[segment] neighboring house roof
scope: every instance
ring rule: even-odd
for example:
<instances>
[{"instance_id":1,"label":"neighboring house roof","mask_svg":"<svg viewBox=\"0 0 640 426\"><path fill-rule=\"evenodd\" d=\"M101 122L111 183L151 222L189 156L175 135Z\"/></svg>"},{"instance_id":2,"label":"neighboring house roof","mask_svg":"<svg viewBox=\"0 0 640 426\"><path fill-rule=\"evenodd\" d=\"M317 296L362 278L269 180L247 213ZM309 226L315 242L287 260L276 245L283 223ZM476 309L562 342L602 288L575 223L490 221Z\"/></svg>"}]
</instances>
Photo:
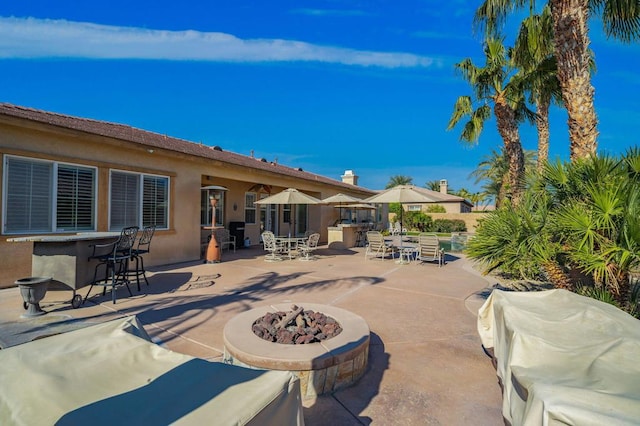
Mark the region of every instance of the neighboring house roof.
<instances>
[{"instance_id":1,"label":"neighboring house roof","mask_svg":"<svg viewBox=\"0 0 640 426\"><path fill-rule=\"evenodd\" d=\"M151 148L163 149L203 158L215 160L239 166L262 170L267 172L354 190L355 189L373 195L374 191L305 171L299 168L293 168L265 160L222 150L220 147L206 145L143 130L126 125L59 114L0 102L0 116L5 116L23 119L58 127L121 140Z\"/></svg>"},{"instance_id":2,"label":"neighboring house roof","mask_svg":"<svg viewBox=\"0 0 640 426\"><path fill-rule=\"evenodd\" d=\"M464 203L473 208L473 204L469 201L462 197L446 193L446 194L438 191L434 191L426 188L419 187L415 187L416 191L423 193L427 196L431 198L436 200L436 202L445 203Z\"/></svg>"}]
</instances>

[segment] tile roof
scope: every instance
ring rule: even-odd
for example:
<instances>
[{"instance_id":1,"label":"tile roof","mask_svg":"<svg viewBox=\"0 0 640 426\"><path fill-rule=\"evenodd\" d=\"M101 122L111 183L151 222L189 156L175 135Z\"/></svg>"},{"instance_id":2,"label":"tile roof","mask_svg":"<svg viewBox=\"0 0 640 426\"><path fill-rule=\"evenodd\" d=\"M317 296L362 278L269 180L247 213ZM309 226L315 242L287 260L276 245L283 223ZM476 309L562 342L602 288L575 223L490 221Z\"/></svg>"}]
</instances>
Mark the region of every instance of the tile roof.
<instances>
[{"instance_id":1,"label":"tile roof","mask_svg":"<svg viewBox=\"0 0 640 426\"><path fill-rule=\"evenodd\" d=\"M326 184L331 186L358 190L373 195L374 191L361 187L352 185L309 172L260 159L223 150L219 147L205 145L120 124L72 116L24 107L6 103L0 103L0 116L5 116L23 119L58 127L121 140L135 144L139 144L151 148L163 149L249 168L266 171L270 173Z\"/></svg>"}]
</instances>

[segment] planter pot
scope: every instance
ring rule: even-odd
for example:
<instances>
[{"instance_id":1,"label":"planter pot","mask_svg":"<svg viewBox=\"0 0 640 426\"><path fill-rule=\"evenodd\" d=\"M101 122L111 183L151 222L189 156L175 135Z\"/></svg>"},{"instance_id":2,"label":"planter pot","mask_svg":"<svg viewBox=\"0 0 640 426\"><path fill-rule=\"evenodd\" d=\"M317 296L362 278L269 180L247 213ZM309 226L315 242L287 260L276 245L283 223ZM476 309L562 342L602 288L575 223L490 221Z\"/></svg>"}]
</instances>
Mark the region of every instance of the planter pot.
<instances>
[{"instance_id":1,"label":"planter pot","mask_svg":"<svg viewBox=\"0 0 640 426\"><path fill-rule=\"evenodd\" d=\"M34 317L46 314L46 312L41 309L39 304L46 294L50 280L51 282L51 277L29 277L20 279L15 282L19 287L21 295L24 301L24 305L27 312L21 315L21 317L26 318Z\"/></svg>"}]
</instances>

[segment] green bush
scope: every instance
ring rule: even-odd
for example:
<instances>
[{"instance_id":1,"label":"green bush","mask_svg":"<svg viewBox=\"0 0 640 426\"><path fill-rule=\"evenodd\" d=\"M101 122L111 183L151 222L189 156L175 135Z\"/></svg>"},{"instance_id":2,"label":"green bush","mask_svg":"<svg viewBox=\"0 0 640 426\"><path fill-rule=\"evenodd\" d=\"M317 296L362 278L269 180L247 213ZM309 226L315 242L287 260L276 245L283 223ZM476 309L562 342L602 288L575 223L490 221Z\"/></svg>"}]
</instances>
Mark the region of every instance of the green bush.
<instances>
[{"instance_id":1,"label":"green bush","mask_svg":"<svg viewBox=\"0 0 640 426\"><path fill-rule=\"evenodd\" d=\"M467 254L484 265L487 273L493 270L517 272L524 278L538 269L555 287L575 291L606 302L615 301L616 305L633 315L638 315L638 291L631 272L640 269L640 148L632 148L622 157L598 156L565 163L548 163L539 179L531 182L518 206L507 203L498 210L487 215L476 230L476 236L467 248ZM580 286L588 283L592 288Z\"/></svg>"},{"instance_id":2,"label":"green bush","mask_svg":"<svg viewBox=\"0 0 640 426\"><path fill-rule=\"evenodd\" d=\"M429 213L446 213L446 209L442 206L438 204L432 204L434 205L429 205L426 210Z\"/></svg>"},{"instance_id":3,"label":"green bush","mask_svg":"<svg viewBox=\"0 0 640 426\"><path fill-rule=\"evenodd\" d=\"M432 226L430 230L432 232L445 233L458 232L462 232L467 231L466 224L463 220L457 219L437 219L433 221Z\"/></svg>"},{"instance_id":4,"label":"green bush","mask_svg":"<svg viewBox=\"0 0 640 426\"><path fill-rule=\"evenodd\" d=\"M412 211L410 212L406 212L403 217L404 225L408 230L417 230L421 232L428 232L431 230L433 222L431 217L421 212L416 212Z\"/></svg>"}]
</instances>

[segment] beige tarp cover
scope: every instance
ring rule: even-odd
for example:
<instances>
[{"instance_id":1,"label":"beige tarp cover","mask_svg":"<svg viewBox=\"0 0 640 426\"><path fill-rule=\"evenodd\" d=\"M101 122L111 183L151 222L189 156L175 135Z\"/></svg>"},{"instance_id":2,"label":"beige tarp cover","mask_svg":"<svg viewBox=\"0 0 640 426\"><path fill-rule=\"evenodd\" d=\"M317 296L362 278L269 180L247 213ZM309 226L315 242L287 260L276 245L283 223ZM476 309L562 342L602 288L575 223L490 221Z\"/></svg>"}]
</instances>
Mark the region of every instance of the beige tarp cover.
<instances>
[{"instance_id":1,"label":"beige tarp cover","mask_svg":"<svg viewBox=\"0 0 640 426\"><path fill-rule=\"evenodd\" d=\"M483 345L487 348L492 348L497 359L497 373L503 385L503 417L513 425L640 425L640 321L612 306L565 290L554 290L538 292L513 292L494 290L479 311L478 329Z\"/></svg>"},{"instance_id":2,"label":"beige tarp cover","mask_svg":"<svg viewBox=\"0 0 640 426\"><path fill-rule=\"evenodd\" d=\"M128 317L0 350L0 425L143 425L189 424L196 425L300 425L304 423L300 397L299 380L289 372L261 371L207 361L167 350L153 343L135 317Z\"/></svg>"}]
</instances>

